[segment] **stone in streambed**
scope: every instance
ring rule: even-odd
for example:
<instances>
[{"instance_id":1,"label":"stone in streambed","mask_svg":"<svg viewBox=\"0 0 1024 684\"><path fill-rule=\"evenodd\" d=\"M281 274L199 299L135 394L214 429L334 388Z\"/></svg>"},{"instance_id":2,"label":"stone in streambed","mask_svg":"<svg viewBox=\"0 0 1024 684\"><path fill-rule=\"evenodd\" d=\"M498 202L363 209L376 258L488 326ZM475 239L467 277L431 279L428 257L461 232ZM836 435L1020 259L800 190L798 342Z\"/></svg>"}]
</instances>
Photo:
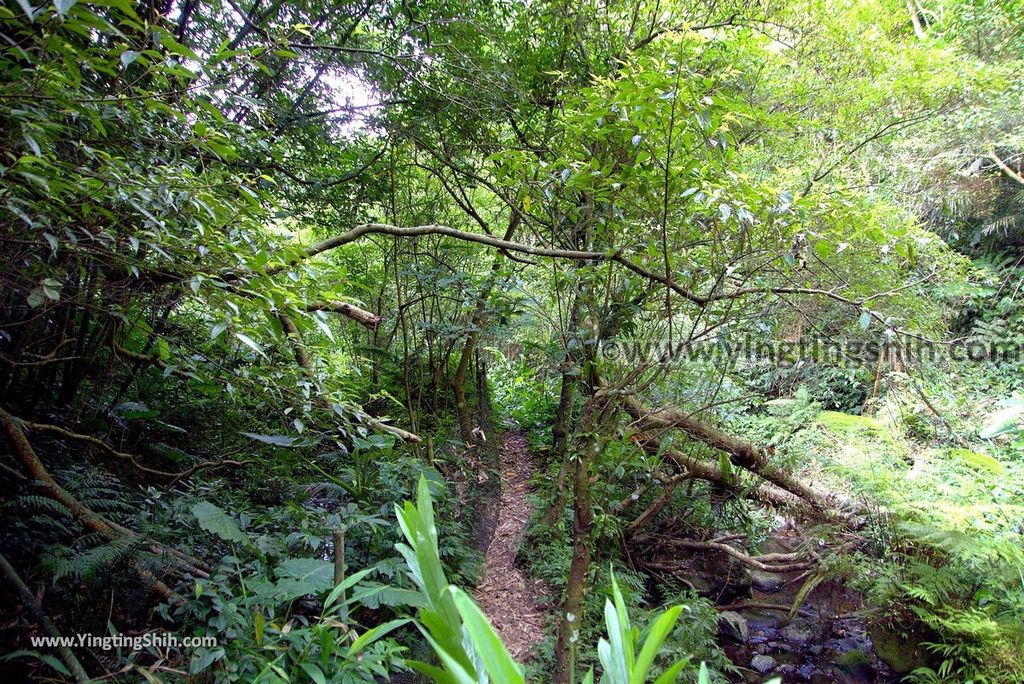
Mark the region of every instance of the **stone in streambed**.
<instances>
[{"instance_id":1,"label":"stone in streambed","mask_svg":"<svg viewBox=\"0 0 1024 684\"><path fill-rule=\"evenodd\" d=\"M719 614L717 627L719 637L724 641L737 644L741 644L746 643L750 636L748 621L736 611L724 611Z\"/></svg>"},{"instance_id":2,"label":"stone in streambed","mask_svg":"<svg viewBox=\"0 0 1024 684\"><path fill-rule=\"evenodd\" d=\"M811 633L808 631L795 626L788 626L782 630L781 635L786 641L796 644L805 644L811 640Z\"/></svg>"},{"instance_id":3,"label":"stone in streambed","mask_svg":"<svg viewBox=\"0 0 1024 684\"><path fill-rule=\"evenodd\" d=\"M755 570L750 572L750 579L752 587L757 590L764 593L773 593L779 591L784 583L783 579L780 575L773 573L758 571Z\"/></svg>"},{"instance_id":4,"label":"stone in streambed","mask_svg":"<svg viewBox=\"0 0 1024 684\"><path fill-rule=\"evenodd\" d=\"M923 649L919 643L920 638L910 634L904 634L889 626L881 623L874 623L868 626L870 642L876 655L898 675L906 674L919 667L924 667L927 663Z\"/></svg>"},{"instance_id":5,"label":"stone in streambed","mask_svg":"<svg viewBox=\"0 0 1024 684\"><path fill-rule=\"evenodd\" d=\"M776 666L776 661L773 657L765 655L755 655L750 662L750 666L755 670L762 674L765 674L773 670Z\"/></svg>"},{"instance_id":6,"label":"stone in streambed","mask_svg":"<svg viewBox=\"0 0 1024 684\"><path fill-rule=\"evenodd\" d=\"M867 654L859 650L854 650L843 654L835 660L832 670L837 684L873 684L876 680L876 673Z\"/></svg>"}]
</instances>

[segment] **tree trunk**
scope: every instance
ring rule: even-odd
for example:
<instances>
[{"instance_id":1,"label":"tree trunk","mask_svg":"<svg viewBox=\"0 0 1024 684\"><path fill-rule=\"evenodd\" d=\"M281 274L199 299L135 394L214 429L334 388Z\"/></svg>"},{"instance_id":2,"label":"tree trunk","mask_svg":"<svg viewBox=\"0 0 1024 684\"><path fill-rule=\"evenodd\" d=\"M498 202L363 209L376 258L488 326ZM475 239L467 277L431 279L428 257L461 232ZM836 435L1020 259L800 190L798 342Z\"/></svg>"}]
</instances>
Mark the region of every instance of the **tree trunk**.
<instances>
[{"instance_id":1,"label":"tree trunk","mask_svg":"<svg viewBox=\"0 0 1024 684\"><path fill-rule=\"evenodd\" d=\"M555 684L571 684L574 677L575 653L583 616L587 578L591 562L590 539L594 521L590 474L591 464L597 459L602 447L597 435L592 430L593 420L583 419L583 438L580 443L573 478L574 509L573 526L573 551L565 598L560 618L555 651L556 664L554 678ZM597 409L591 404L586 411L591 414Z\"/></svg>"},{"instance_id":2,"label":"tree trunk","mask_svg":"<svg viewBox=\"0 0 1024 684\"><path fill-rule=\"evenodd\" d=\"M571 374L572 368L567 368L562 375L559 403L557 407L552 431L553 445L553 458L560 463L555 489L555 498L546 511L542 519L543 524L549 526L555 525L562 515L568 495L567 482L570 465L568 442L570 421L575 393L576 376Z\"/></svg>"}]
</instances>

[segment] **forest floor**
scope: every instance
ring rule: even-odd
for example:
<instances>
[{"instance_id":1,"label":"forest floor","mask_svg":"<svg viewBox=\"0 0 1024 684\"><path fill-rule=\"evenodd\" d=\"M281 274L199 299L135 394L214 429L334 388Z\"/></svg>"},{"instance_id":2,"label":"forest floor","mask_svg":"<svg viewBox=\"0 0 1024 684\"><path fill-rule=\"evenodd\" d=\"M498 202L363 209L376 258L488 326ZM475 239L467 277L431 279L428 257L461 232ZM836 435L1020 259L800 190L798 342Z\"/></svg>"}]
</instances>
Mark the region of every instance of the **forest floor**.
<instances>
[{"instance_id":1,"label":"forest floor","mask_svg":"<svg viewBox=\"0 0 1024 684\"><path fill-rule=\"evenodd\" d=\"M516 556L532 511L528 497L530 492L529 483L532 473L532 465L524 431L515 430L504 433L500 450L501 491L497 525L485 556L484 578L477 588L474 597L501 637L513 657L520 662L527 660L533 647L543 638L545 609L538 604L542 589L537 582L527 579L517 567Z\"/></svg>"}]
</instances>

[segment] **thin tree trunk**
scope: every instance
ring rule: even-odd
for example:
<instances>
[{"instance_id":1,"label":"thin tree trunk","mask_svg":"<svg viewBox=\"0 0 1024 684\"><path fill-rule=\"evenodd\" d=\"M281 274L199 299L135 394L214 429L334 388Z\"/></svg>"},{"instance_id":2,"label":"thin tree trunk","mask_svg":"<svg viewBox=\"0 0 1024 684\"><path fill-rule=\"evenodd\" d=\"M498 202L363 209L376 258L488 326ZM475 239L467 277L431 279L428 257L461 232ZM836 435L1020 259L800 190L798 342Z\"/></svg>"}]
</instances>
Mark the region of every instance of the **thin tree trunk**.
<instances>
[{"instance_id":1,"label":"thin tree trunk","mask_svg":"<svg viewBox=\"0 0 1024 684\"><path fill-rule=\"evenodd\" d=\"M572 684L575 665L575 651L581 629L585 600L585 593L592 554L591 545L594 517L591 489L591 467L601 452L602 444L593 428L597 422L595 414L600 412L592 395L585 410L582 428L583 437L579 446L573 477L573 549L565 599L560 617L555 650L556 663L554 677L555 684Z\"/></svg>"},{"instance_id":2,"label":"thin tree trunk","mask_svg":"<svg viewBox=\"0 0 1024 684\"><path fill-rule=\"evenodd\" d=\"M561 517L567 501L568 495L567 483L570 466L570 451L568 445L569 427L575 395L576 377L573 373L572 368L566 368L562 375L560 395L552 430L553 450L553 458L560 463L555 488L555 498L546 511L542 519L543 525L554 526Z\"/></svg>"}]
</instances>

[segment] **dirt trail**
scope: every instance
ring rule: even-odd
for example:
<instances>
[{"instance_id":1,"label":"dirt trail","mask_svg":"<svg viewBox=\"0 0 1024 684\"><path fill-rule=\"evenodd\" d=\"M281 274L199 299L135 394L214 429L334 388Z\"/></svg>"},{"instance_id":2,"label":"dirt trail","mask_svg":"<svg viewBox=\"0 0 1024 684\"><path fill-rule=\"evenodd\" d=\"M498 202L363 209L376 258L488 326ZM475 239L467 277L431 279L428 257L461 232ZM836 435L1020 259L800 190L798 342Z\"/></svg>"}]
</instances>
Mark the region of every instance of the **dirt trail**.
<instances>
[{"instance_id":1,"label":"dirt trail","mask_svg":"<svg viewBox=\"0 0 1024 684\"><path fill-rule=\"evenodd\" d=\"M516 552L521 541L531 510L528 498L532 468L524 431L516 430L505 433L500 450L500 466L502 483L497 525L486 553L484 578L475 593L475 599L500 635L512 656L520 662L528 659L531 649L543 638L544 610L538 604L540 589L537 583L526 579L516 566Z\"/></svg>"}]
</instances>

